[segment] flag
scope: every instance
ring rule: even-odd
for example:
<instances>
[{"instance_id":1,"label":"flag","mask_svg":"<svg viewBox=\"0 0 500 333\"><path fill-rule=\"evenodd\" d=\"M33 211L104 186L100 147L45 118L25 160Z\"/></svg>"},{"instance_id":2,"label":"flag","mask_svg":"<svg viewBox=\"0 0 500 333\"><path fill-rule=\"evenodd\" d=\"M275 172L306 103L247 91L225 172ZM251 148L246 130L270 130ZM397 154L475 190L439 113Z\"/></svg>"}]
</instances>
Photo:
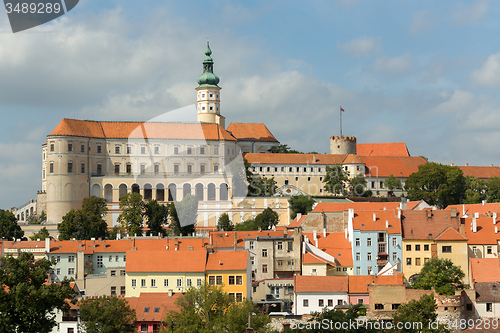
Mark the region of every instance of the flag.
<instances>
[{"instance_id":1,"label":"flag","mask_svg":"<svg viewBox=\"0 0 500 333\"><path fill-rule=\"evenodd\" d=\"M342 112L346 111L341 107L340 106L340 111Z\"/></svg>"}]
</instances>

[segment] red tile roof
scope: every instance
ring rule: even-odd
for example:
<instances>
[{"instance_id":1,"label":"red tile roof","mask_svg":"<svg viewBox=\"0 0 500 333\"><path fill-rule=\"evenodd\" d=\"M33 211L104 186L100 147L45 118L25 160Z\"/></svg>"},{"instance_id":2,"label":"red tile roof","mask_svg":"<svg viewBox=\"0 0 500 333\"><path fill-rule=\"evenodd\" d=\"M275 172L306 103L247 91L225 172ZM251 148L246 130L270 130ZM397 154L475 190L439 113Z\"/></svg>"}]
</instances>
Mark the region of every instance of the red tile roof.
<instances>
[{"instance_id":1,"label":"red tile roof","mask_svg":"<svg viewBox=\"0 0 500 333\"><path fill-rule=\"evenodd\" d=\"M397 216L397 211L391 210L389 211L354 211L353 226L354 230L369 231L386 230L388 234L402 234L401 221ZM375 213L376 221L373 221L373 216ZM388 221L388 228L386 228L386 221Z\"/></svg>"},{"instance_id":2,"label":"red tile roof","mask_svg":"<svg viewBox=\"0 0 500 333\"><path fill-rule=\"evenodd\" d=\"M140 139L169 139L202 140L219 140L236 141L236 139L218 124L198 123L171 123L149 122L112 122L81 120L70 119L64 118L58 125L48 136L69 136L97 138L112 138L125 139L129 138Z\"/></svg>"},{"instance_id":3,"label":"red tile roof","mask_svg":"<svg viewBox=\"0 0 500 333\"><path fill-rule=\"evenodd\" d=\"M348 292L348 276L308 276L294 275L294 291L298 293L303 292L312 292L316 293L327 292Z\"/></svg>"},{"instance_id":4,"label":"red tile roof","mask_svg":"<svg viewBox=\"0 0 500 333\"><path fill-rule=\"evenodd\" d=\"M450 227L459 232L461 223L459 217L452 217L450 211L442 210L423 211L419 210L406 210L402 212L402 219L403 239L422 240L433 240L445 231L449 227ZM429 218L428 214L432 214Z\"/></svg>"},{"instance_id":5,"label":"red tile roof","mask_svg":"<svg viewBox=\"0 0 500 333\"><path fill-rule=\"evenodd\" d=\"M457 231L451 227L446 228L441 234L436 237L435 240L446 241L459 241L468 240Z\"/></svg>"},{"instance_id":6,"label":"red tile roof","mask_svg":"<svg viewBox=\"0 0 500 333\"><path fill-rule=\"evenodd\" d=\"M205 272L205 267L207 258L207 254L206 250L182 251L168 251L162 250L152 251L145 250L141 251L127 251L126 271L131 273L138 272Z\"/></svg>"},{"instance_id":7,"label":"red tile roof","mask_svg":"<svg viewBox=\"0 0 500 333\"><path fill-rule=\"evenodd\" d=\"M470 217L463 219L465 223L465 233L468 240L468 244L473 245L497 245L497 241L500 240L500 218L495 219L491 217L482 216L476 219L476 228L477 232L473 232L471 228L473 217ZM498 224L493 224L494 219ZM497 227L497 233L495 233L495 227Z\"/></svg>"},{"instance_id":8,"label":"red tile roof","mask_svg":"<svg viewBox=\"0 0 500 333\"><path fill-rule=\"evenodd\" d=\"M379 285L403 285L403 273L398 273L395 275L388 275L384 276L372 275L368 275L348 276L349 294L368 294L368 285L372 284Z\"/></svg>"},{"instance_id":9,"label":"red tile roof","mask_svg":"<svg viewBox=\"0 0 500 333\"><path fill-rule=\"evenodd\" d=\"M318 244L318 248L323 251L336 258L341 266L352 266L353 264L351 245L348 239L345 238L345 232L338 232L326 233L326 238L323 237L323 233L319 232L317 234ZM321 263L325 262L325 261L307 252L304 258L304 263ZM308 237L309 243L315 246L314 238L313 237L313 233L303 233L303 235Z\"/></svg>"},{"instance_id":10,"label":"red tile roof","mask_svg":"<svg viewBox=\"0 0 500 333\"><path fill-rule=\"evenodd\" d=\"M496 166L458 166L463 172L464 176L473 176L477 178L486 179L493 177L500 177L500 167Z\"/></svg>"},{"instance_id":11,"label":"red tile roof","mask_svg":"<svg viewBox=\"0 0 500 333\"><path fill-rule=\"evenodd\" d=\"M302 215L299 220L298 218L297 220L298 216L295 217L293 221L289 224L287 228L295 228L301 225L301 223L305 220L306 216L307 215Z\"/></svg>"},{"instance_id":12,"label":"red tile roof","mask_svg":"<svg viewBox=\"0 0 500 333\"><path fill-rule=\"evenodd\" d=\"M400 206L400 202L324 202L326 203L320 202L313 208L313 212L340 212L345 211L352 208L356 211L363 211L384 210L385 207L387 211L388 210L394 210Z\"/></svg>"},{"instance_id":13,"label":"red tile roof","mask_svg":"<svg viewBox=\"0 0 500 333\"><path fill-rule=\"evenodd\" d=\"M373 143L357 144L357 154L361 156L410 156L409 152L405 143L401 142L402 143Z\"/></svg>"},{"instance_id":14,"label":"red tile roof","mask_svg":"<svg viewBox=\"0 0 500 333\"><path fill-rule=\"evenodd\" d=\"M495 212L500 214L500 203L485 203L484 205L482 204L474 204L454 205L450 205L445 208L445 210L450 210L453 208L457 209L460 215L464 215L465 211L465 214L474 215L476 212L480 214L486 214L489 212Z\"/></svg>"},{"instance_id":15,"label":"red tile roof","mask_svg":"<svg viewBox=\"0 0 500 333\"><path fill-rule=\"evenodd\" d=\"M343 162L343 164L363 164L363 162L359 156L358 155L350 154L349 154Z\"/></svg>"},{"instance_id":16,"label":"red tile roof","mask_svg":"<svg viewBox=\"0 0 500 333\"><path fill-rule=\"evenodd\" d=\"M173 293L171 298L167 293L141 293L139 297L126 297L125 299L131 308L135 310L137 319L137 321L152 322L161 322L169 311L174 311L178 308L175 302L182 294L180 293ZM145 308L149 308L147 313L145 312Z\"/></svg>"},{"instance_id":17,"label":"red tile roof","mask_svg":"<svg viewBox=\"0 0 500 333\"><path fill-rule=\"evenodd\" d=\"M216 252L209 254L207 259L206 270L209 271L242 271L246 270L249 262L249 258L248 251L216 251Z\"/></svg>"},{"instance_id":18,"label":"red tile roof","mask_svg":"<svg viewBox=\"0 0 500 333\"><path fill-rule=\"evenodd\" d=\"M327 165L342 164L345 159L347 155L316 154L291 154L257 153L245 153L245 158L248 162L252 164L256 163L261 164L302 164L309 165L313 166L314 164L323 165Z\"/></svg>"},{"instance_id":19,"label":"red tile roof","mask_svg":"<svg viewBox=\"0 0 500 333\"><path fill-rule=\"evenodd\" d=\"M495 282L500 280L500 275L499 258L484 258L478 259L474 258L470 258L471 280L473 282Z\"/></svg>"},{"instance_id":20,"label":"red tile roof","mask_svg":"<svg viewBox=\"0 0 500 333\"><path fill-rule=\"evenodd\" d=\"M249 141L272 142L279 142L272 134L266 126L262 123L232 123L228 126L227 131L231 133L234 137L240 141Z\"/></svg>"},{"instance_id":21,"label":"red tile roof","mask_svg":"<svg viewBox=\"0 0 500 333\"><path fill-rule=\"evenodd\" d=\"M397 178L407 178L413 173L418 172L418 166L428 163L421 157L371 157L361 156L361 159L365 165L366 172L365 176L371 178L376 177L380 177L384 178L392 175Z\"/></svg>"}]
</instances>

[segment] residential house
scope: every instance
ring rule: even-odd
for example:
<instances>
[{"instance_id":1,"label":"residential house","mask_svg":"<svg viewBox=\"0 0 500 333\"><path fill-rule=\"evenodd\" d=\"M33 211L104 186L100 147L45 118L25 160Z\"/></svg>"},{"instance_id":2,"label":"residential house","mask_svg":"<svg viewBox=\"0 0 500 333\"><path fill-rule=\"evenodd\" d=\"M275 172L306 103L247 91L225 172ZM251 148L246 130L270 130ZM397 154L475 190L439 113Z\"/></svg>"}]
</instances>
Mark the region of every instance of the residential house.
<instances>
[{"instance_id":1,"label":"residential house","mask_svg":"<svg viewBox=\"0 0 500 333\"><path fill-rule=\"evenodd\" d=\"M346 305L348 301L348 276L304 276L296 275L294 278L294 314L297 315L311 314L315 312L320 312L325 308L332 310L339 305Z\"/></svg>"},{"instance_id":2,"label":"residential house","mask_svg":"<svg viewBox=\"0 0 500 333\"><path fill-rule=\"evenodd\" d=\"M476 293L476 298L475 307L478 314L480 318L500 318L500 283L497 278L497 282L476 282L474 285L474 289Z\"/></svg>"},{"instance_id":3,"label":"residential house","mask_svg":"<svg viewBox=\"0 0 500 333\"><path fill-rule=\"evenodd\" d=\"M478 282L494 282L499 281L500 277L500 272L499 259L495 258L483 258L479 259L473 258L469 258L470 266L471 286Z\"/></svg>"},{"instance_id":4,"label":"residential house","mask_svg":"<svg viewBox=\"0 0 500 333\"><path fill-rule=\"evenodd\" d=\"M163 322L168 312L177 310L177 306L174 302L182 295L181 293L163 292L158 293L142 293L137 297L127 297L125 298L131 309L135 310L137 318L136 324L136 332L153 332L158 333L158 332L169 325Z\"/></svg>"},{"instance_id":5,"label":"residential house","mask_svg":"<svg viewBox=\"0 0 500 333\"><path fill-rule=\"evenodd\" d=\"M496 212L483 214L475 213L471 216L467 217L461 217L465 225L465 236L468 240L468 254L469 258L498 258L498 252L497 245L500 238L499 230L500 224L497 224L499 220Z\"/></svg>"},{"instance_id":6,"label":"residential house","mask_svg":"<svg viewBox=\"0 0 500 333\"><path fill-rule=\"evenodd\" d=\"M292 306L294 294L294 278L277 278L275 279L267 279L259 281L255 281L253 284L253 294L252 301L265 310L266 313L277 312L292 312Z\"/></svg>"},{"instance_id":7,"label":"residential house","mask_svg":"<svg viewBox=\"0 0 500 333\"><path fill-rule=\"evenodd\" d=\"M305 252L302 257L302 275L333 276L344 276L353 274L353 267L351 243L350 243L346 232L328 233L324 231L322 232L304 233L304 243L303 248Z\"/></svg>"},{"instance_id":8,"label":"residential house","mask_svg":"<svg viewBox=\"0 0 500 333\"><path fill-rule=\"evenodd\" d=\"M398 273L394 275L357 275L349 276L348 297L348 304L363 304L368 305L370 304L369 291L369 285L403 285L403 273Z\"/></svg>"}]
</instances>

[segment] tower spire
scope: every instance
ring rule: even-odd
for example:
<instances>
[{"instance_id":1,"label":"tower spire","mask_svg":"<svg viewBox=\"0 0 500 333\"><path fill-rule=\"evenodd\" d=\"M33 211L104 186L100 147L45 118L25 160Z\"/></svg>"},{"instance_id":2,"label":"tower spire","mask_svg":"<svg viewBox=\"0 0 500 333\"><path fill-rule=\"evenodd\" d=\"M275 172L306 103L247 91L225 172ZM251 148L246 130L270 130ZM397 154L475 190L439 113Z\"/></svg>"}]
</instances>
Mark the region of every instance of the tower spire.
<instances>
[{"instance_id":1,"label":"tower spire","mask_svg":"<svg viewBox=\"0 0 500 333\"><path fill-rule=\"evenodd\" d=\"M203 63L203 74L199 77L197 82L201 86L214 86L216 87L220 80L213 72L213 60L211 57L212 52L209 45L209 43L207 40L207 46L205 52L205 57Z\"/></svg>"}]
</instances>

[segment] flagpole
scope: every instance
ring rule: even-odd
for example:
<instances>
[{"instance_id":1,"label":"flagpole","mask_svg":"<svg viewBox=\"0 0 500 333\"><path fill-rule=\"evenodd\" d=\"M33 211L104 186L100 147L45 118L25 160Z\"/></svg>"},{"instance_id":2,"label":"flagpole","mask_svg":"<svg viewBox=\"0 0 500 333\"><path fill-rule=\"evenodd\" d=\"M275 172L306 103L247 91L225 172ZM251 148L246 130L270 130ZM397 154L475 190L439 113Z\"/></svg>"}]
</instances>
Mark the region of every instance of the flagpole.
<instances>
[{"instance_id":1,"label":"flagpole","mask_svg":"<svg viewBox=\"0 0 500 333\"><path fill-rule=\"evenodd\" d=\"M340 137L342 137L342 110L341 106L339 111L340 115Z\"/></svg>"}]
</instances>

